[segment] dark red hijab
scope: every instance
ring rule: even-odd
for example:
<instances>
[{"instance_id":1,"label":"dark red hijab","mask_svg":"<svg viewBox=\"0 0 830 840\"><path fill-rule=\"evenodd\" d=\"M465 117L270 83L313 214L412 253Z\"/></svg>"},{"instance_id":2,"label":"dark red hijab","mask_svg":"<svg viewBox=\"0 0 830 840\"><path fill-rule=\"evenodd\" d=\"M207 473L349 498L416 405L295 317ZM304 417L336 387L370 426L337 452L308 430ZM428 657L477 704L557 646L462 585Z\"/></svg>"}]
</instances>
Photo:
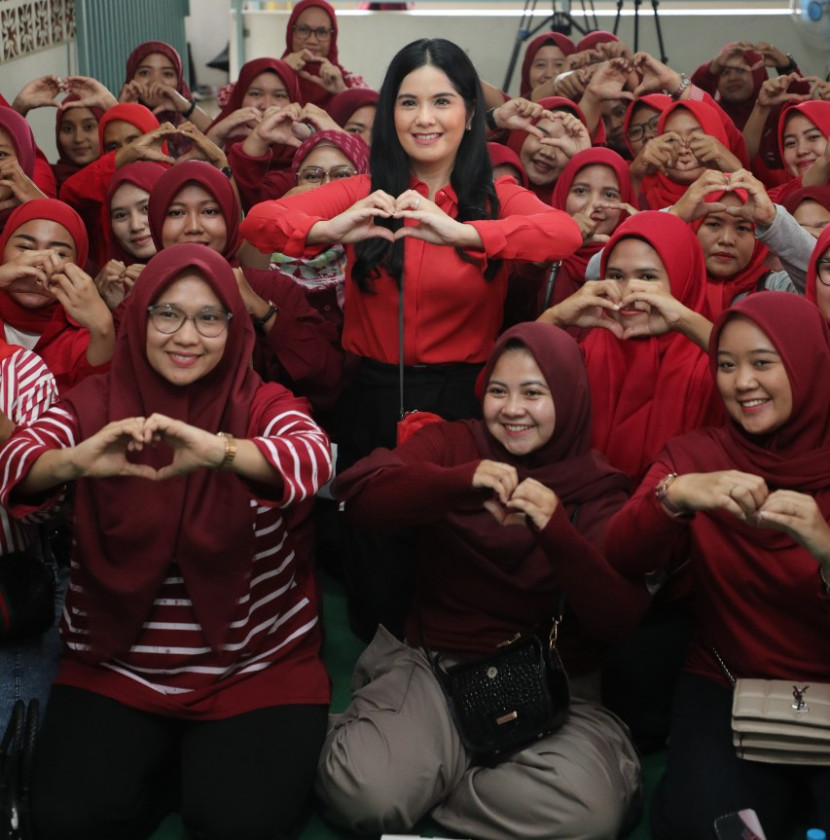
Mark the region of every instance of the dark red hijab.
<instances>
[{"instance_id":1,"label":"dark red hijab","mask_svg":"<svg viewBox=\"0 0 830 840\"><path fill-rule=\"evenodd\" d=\"M824 186L813 186L803 187L790 194L782 203L786 210L793 216L801 203L808 200L813 201L819 204L830 212L830 186Z\"/></svg>"},{"instance_id":2,"label":"dark red hijab","mask_svg":"<svg viewBox=\"0 0 830 840\"><path fill-rule=\"evenodd\" d=\"M184 78L182 60L177 50L169 44L159 41L148 41L140 44L131 52L127 59L125 84L133 80L142 61L150 54L157 53L167 58L173 65L177 78L175 89L188 100L192 100L192 94L187 83ZM183 121L182 115L176 111L164 111L159 116L165 120L177 124Z\"/></svg>"},{"instance_id":3,"label":"dark red hijab","mask_svg":"<svg viewBox=\"0 0 830 840\"><path fill-rule=\"evenodd\" d=\"M593 328L583 343L594 408L592 445L604 453L613 465L638 480L669 438L719 419L721 411L709 373L706 354L685 336L672 332L662 336L622 341L603 328ZM605 276L609 259L617 243L626 238L642 239L656 250L668 273L673 296L690 308L707 316L705 266L699 242L687 224L672 214L644 210L619 226L604 249L601 264L601 276Z\"/></svg>"},{"instance_id":4,"label":"dark red hijab","mask_svg":"<svg viewBox=\"0 0 830 840\"><path fill-rule=\"evenodd\" d=\"M61 140L61 124L66 111L71 109L66 108L67 104L80 99L77 94L73 93L65 97L57 111L55 128L56 146L58 153L58 160L52 167L59 186L69 177L82 169L85 165L80 165L72 161L65 153ZM99 124L107 110L101 108L88 106L84 108L74 110L89 110Z\"/></svg>"},{"instance_id":5,"label":"dark red hijab","mask_svg":"<svg viewBox=\"0 0 830 840\"><path fill-rule=\"evenodd\" d=\"M615 174L621 194L620 201L633 205L635 198L632 189L629 169L625 160L613 150L601 147L596 147L579 152L571 158L556 183L551 200L552 206L566 212L567 199L574 181L581 170L590 165L603 165L611 169ZM590 241L581 246L575 253L563 261L556 278L556 291L553 302L559 302L574 292L585 282L585 271L592 256L605 245L601 242ZM628 218L628 214L622 211L618 225Z\"/></svg>"},{"instance_id":6,"label":"dark red hijab","mask_svg":"<svg viewBox=\"0 0 830 840\"><path fill-rule=\"evenodd\" d=\"M213 166L203 161L188 161L172 167L159 178L151 192L148 208L148 214L152 236L159 252L164 249L162 231L168 208L181 189L190 183L195 183L212 195L222 211L227 228L227 237L222 256L228 260L233 260L240 245L239 228L241 211L236 193L229 179Z\"/></svg>"},{"instance_id":7,"label":"dark red hijab","mask_svg":"<svg viewBox=\"0 0 830 840\"><path fill-rule=\"evenodd\" d=\"M517 153L508 147L500 143L492 142L487 142L487 149L491 164L494 168L500 165L508 165L516 169L518 178L522 187L529 188L529 184L526 172Z\"/></svg>"},{"instance_id":8,"label":"dark red hijab","mask_svg":"<svg viewBox=\"0 0 830 840\"><path fill-rule=\"evenodd\" d=\"M139 633L172 560L177 560L206 639L223 662L235 656L221 649L232 616L248 584L255 512L244 482L232 473L204 469L166 481L162 489L141 478L83 479L77 482L75 536L89 620L91 649L88 659L99 663L126 651ZM249 364L255 341L254 331L230 265L218 254L200 245L175 245L160 252L149 261L131 296L117 338L111 369L107 374L91 377L65 395L65 403L78 419L80 440L88 438L111 421L159 412L214 433L222 430L242 439L247 436L252 402L260 387L271 389L275 398L285 399L285 389L275 384L264 386ZM205 377L184 387L171 384L152 368L146 357L147 308L185 271L200 274L231 314L222 360ZM130 454L130 460L158 468L171 461L171 451L163 445Z\"/></svg>"},{"instance_id":9,"label":"dark red hijab","mask_svg":"<svg viewBox=\"0 0 830 840\"><path fill-rule=\"evenodd\" d=\"M271 72L278 76L285 86L290 102L297 102L301 99L297 76L288 64L281 60L273 58L259 58L247 62L241 67L239 75L227 102L211 125L219 123L235 111L242 108L242 103L254 79L264 72Z\"/></svg>"},{"instance_id":10,"label":"dark red hijab","mask_svg":"<svg viewBox=\"0 0 830 840\"><path fill-rule=\"evenodd\" d=\"M161 177L167 171L167 167L155 162L145 161L138 161L126 165L117 170L107 185L105 200L102 206L102 227L104 231L107 245L107 259L119 260L126 265L131 265L137 261L135 257L124 249L112 230L111 215L111 207L113 198L117 190L125 183L131 183L150 194Z\"/></svg>"},{"instance_id":11,"label":"dark red hijab","mask_svg":"<svg viewBox=\"0 0 830 840\"><path fill-rule=\"evenodd\" d=\"M349 119L358 109L370 105L376 105L380 94L376 91L368 88L353 88L342 92L333 97L326 109L331 117L343 128Z\"/></svg>"},{"instance_id":12,"label":"dark red hijab","mask_svg":"<svg viewBox=\"0 0 830 840\"><path fill-rule=\"evenodd\" d=\"M67 230L74 243L77 255L74 263L82 267L86 264L88 256L88 238L86 229L80 216L68 205L56 199L39 198L28 201L11 211L4 229L0 235L0 260L9 240L20 227L30 221L43 219L59 223ZM50 304L36 309L27 308L20 305L4 292L0 292L0 319L14 328L43 335L55 328L59 331L66 323L66 317L63 308L57 300Z\"/></svg>"},{"instance_id":13,"label":"dark red hijab","mask_svg":"<svg viewBox=\"0 0 830 840\"><path fill-rule=\"evenodd\" d=\"M763 276L770 273L770 268L764 264L770 250L756 238L753 252L747 265L737 273L728 278L712 275L707 272L707 299L710 316L714 318L731 305L732 301L740 295L752 293ZM705 202L718 202L725 195L727 191L715 191L705 197ZM728 193L737 197L745 204L749 193L739 188ZM706 220L705 216L692 223L692 229L697 233Z\"/></svg>"},{"instance_id":14,"label":"dark red hijab","mask_svg":"<svg viewBox=\"0 0 830 840\"><path fill-rule=\"evenodd\" d=\"M817 267L817 262L830 247L830 225L822 231L815 245L808 264L805 295L807 299L818 306L817 295L818 272Z\"/></svg>"},{"instance_id":15,"label":"dark red hijab","mask_svg":"<svg viewBox=\"0 0 830 840\"><path fill-rule=\"evenodd\" d=\"M632 118L643 104L661 113L672 104L674 100L668 95L664 94L647 94L631 102L626 112L623 129L625 142L632 156L635 154L628 139L628 134L630 129L630 125Z\"/></svg>"},{"instance_id":16,"label":"dark red hijab","mask_svg":"<svg viewBox=\"0 0 830 840\"><path fill-rule=\"evenodd\" d=\"M572 40L563 34L554 32L547 32L537 36L527 45L521 69L520 86L520 96L528 98L532 91L530 80L530 70L537 52L544 46L557 46L566 57L574 53L576 48Z\"/></svg>"},{"instance_id":17,"label":"dark red hijab","mask_svg":"<svg viewBox=\"0 0 830 840\"><path fill-rule=\"evenodd\" d=\"M617 36L610 32L598 29L590 32L583 37L576 45L576 51L582 51L592 49L601 43L616 42L621 41Z\"/></svg>"},{"instance_id":18,"label":"dark red hijab","mask_svg":"<svg viewBox=\"0 0 830 840\"><path fill-rule=\"evenodd\" d=\"M15 149L19 166L27 177L33 178L37 148L32 131L26 119L10 107L0 106L0 128L7 133ZM14 208L0 210L0 231L7 222Z\"/></svg>"},{"instance_id":19,"label":"dark red hijab","mask_svg":"<svg viewBox=\"0 0 830 840\"><path fill-rule=\"evenodd\" d=\"M669 117L679 109L684 109L690 112L706 134L714 137L727 148L732 148L721 117L713 107L704 102L692 100L681 100L668 107L662 112L658 125L658 135L666 133L665 124ZM642 180L641 191L649 209L658 210L673 205L685 192L689 185L676 182L661 173L647 174Z\"/></svg>"},{"instance_id":20,"label":"dark red hijab","mask_svg":"<svg viewBox=\"0 0 830 840\"><path fill-rule=\"evenodd\" d=\"M286 48L282 57L293 52L293 28L301 14L309 7L318 7L328 15L332 31L329 42L329 50L326 59L332 64L337 66L345 78L347 71L338 63L338 25L335 10L326 0L302 0L293 7L286 29ZM300 94L299 100L303 105L311 103L326 109L333 96L321 86L311 81L297 77Z\"/></svg>"}]
</instances>

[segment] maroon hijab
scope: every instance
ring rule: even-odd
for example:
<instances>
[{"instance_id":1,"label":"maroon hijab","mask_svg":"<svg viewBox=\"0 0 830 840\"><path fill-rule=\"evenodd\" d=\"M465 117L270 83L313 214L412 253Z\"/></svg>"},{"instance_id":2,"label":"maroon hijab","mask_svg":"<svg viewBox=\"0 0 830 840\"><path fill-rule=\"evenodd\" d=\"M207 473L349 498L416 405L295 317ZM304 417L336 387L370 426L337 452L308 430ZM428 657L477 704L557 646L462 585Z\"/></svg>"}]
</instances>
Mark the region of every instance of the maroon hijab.
<instances>
[{"instance_id":1,"label":"maroon hijab","mask_svg":"<svg viewBox=\"0 0 830 840\"><path fill-rule=\"evenodd\" d=\"M26 119L10 107L0 106L0 128L7 133L15 149L19 166L26 176L31 179L34 173L35 159L37 149L32 131ZM0 231L4 227L14 208L0 210Z\"/></svg>"},{"instance_id":2,"label":"maroon hijab","mask_svg":"<svg viewBox=\"0 0 830 840\"><path fill-rule=\"evenodd\" d=\"M133 80L142 61L150 54L159 53L168 59L173 65L177 78L176 90L186 98L191 99L192 95L188 85L183 76L183 66L181 58L177 50L169 44L159 41L147 41L136 46L127 58L125 84Z\"/></svg>"},{"instance_id":3,"label":"maroon hijab","mask_svg":"<svg viewBox=\"0 0 830 840\"><path fill-rule=\"evenodd\" d=\"M102 206L102 227L104 231L107 245L107 259L119 260L126 265L131 265L137 261L135 257L124 249L112 230L111 215L111 207L113 198L117 190L125 183L131 183L150 194L161 177L167 171L167 167L155 162L145 161L138 161L126 165L117 170L107 185L105 200Z\"/></svg>"},{"instance_id":4,"label":"maroon hijab","mask_svg":"<svg viewBox=\"0 0 830 840\"><path fill-rule=\"evenodd\" d=\"M373 89L365 88L353 88L342 92L333 97L326 109L331 117L343 128L350 118L358 109L370 105L377 105L379 93Z\"/></svg>"},{"instance_id":5,"label":"maroon hijab","mask_svg":"<svg viewBox=\"0 0 830 840\"><path fill-rule=\"evenodd\" d=\"M162 231L168 208L181 189L190 183L195 183L211 194L221 209L227 228L226 245L221 255L228 260L233 260L240 245L239 228L241 211L237 195L229 179L213 166L203 161L189 161L172 167L158 179L151 193L148 210L151 232L158 251L164 250Z\"/></svg>"},{"instance_id":6,"label":"maroon hijab","mask_svg":"<svg viewBox=\"0 0 830 840\"><path fill-rule=\"evenodd\" d=\"M508 165L516 169L518 178L521 186L529 189L529 184L526 172L517 153L510 148L500 143L492 142L487 142L487 149L491 164L493 168L500 165Z\"/></svg>"},{"instance_id":7,"label":"maroon hijab","mask_svg":"<svg viewBox=\"0 0 830 840\"><path fill-rule=\"evenodd\" d=\"M830 224L822 232L818 239L811 255L807 270L806 287L805 295L808 300L817 305L817 289L818 277L817 262L824 254L830 246Z\"/></svg>"},{"instance_id":8,"label":"maroon hijab","mask_svg":"<svg viewBox=\"0 0 830 840\"><path fill-rule=\"evenodd\" d=\"M345 78L347 71L338 63L338 25L334 8L325 0L302 0L293 7L286 29L286 48L282 57L293 52L293 29L302 13L309 7L317 7L323 10L329 18L332 31L329 42L329 50L326 58L332 64L337 66ZM312 103L326 109L333 96L324 88L314 82L298 77L298 82L300 93L299 101L303 104Z\"/></svg>"},{"instance_id":9,"label":"maroon hijab","mask_svg":"<svg viewBox=\"0 0 830 840\"><path fill-rule=\"evenodd\" d=\"M172 560L176 559L207 641L224 662L235 655L220 649L238 600L247 588L253 540L254 509L244 482L232 473L204 469L166 481L162 489L141 478L83 479L77 482L75 536L91 636L90 661L101 662L126 651L139 633ZM275 396L286 394L280 385L263 385L249 363L256 339L230 265L218 254L200 245L175 245L160 252L149 261L127 305L108 374L90 377L67 394L64 401L78 419L80 439L86 439L113 420L161 413L214 433L222 430L241 438L247 437L252 400L260 387L272 388ZM172 385L149 364L146 353L149 307L184 271L197 273L209 284L231 315L222 359L204 378L185 386ZM170 449L162 445L129 454L130 460L158 469L171 461Z\"/></svg>"},{"instance_id":10,"label":"maroon hijab","mask_svg":"<svg viewBox=\"0 0 830 840\"><path fill-rule=\"evenodd\" d=\"M548 32L537 36L527 45L521 69L520 84L520 96L528 98L532 92L530 80L530 71L537 52L544 46L557 46L566 57L575 52L576 48L572 40L565 35L554 32Z\"/></svg>"}]
</instances>

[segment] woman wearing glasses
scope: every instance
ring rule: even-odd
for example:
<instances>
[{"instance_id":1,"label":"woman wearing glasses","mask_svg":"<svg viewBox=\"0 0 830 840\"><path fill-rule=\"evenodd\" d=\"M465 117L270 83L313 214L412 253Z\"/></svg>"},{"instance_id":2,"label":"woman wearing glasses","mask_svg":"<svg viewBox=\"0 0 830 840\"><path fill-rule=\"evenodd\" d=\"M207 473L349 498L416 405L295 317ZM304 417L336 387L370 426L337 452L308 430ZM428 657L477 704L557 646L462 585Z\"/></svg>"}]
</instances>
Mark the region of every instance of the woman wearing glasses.
<instances>
[{"instance_id":1,"label":"woman wearing glasses","mask_svg":"<svg viewBox=\"0 0 830 840\"><path fill-rule=\"evenodd\" d=\"M15 477L0 488L3 504L16 516L53 505L67 483L77 480L71 588L62 622L64 654L46 711L35 767L33 815L38 838L147 837L171 807L179 807L189 835L206 838L291 836L304 806L325 731L330 685L319 656L320 632L308 532L310 499L331 472L327 437L309 417L307 403L276 384L264 384L248 365L255 338L230 265L217 253L196 244L167 247L148 263L126 312L110 373L88 379L55 408L11 437L0 459Z\"/></svg>"},{"instance_id":2,"label":"woman wearing glasses","mask_svg":"<svg viewBox=\"0 0 830 840\"><path fill-rule=\"evenodd\" d=\"M348 71L339 64L337 40L338 32L337 21L334 8L325 0L303 0L295 5L288 22L286 34L286 49L281 58L297 73L300 89L300 104L311 103L325 109L332 97L348 89L369 87L363 77Z\"/></svg>"}]
</instances>

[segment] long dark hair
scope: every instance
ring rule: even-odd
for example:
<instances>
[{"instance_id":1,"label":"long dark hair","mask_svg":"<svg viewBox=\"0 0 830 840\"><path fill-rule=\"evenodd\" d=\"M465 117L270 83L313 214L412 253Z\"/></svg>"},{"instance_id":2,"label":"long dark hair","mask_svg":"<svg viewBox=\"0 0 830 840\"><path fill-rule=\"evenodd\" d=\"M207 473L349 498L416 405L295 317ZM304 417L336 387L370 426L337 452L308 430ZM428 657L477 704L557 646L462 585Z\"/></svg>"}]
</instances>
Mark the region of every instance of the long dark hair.
<instances>
[{"instance_id":1,"label":"long dark hair","mask_svg":"<svg viewBox=\"0 0 830 840\"><path fill-rule=\"evenodd\" d=\"M411 43L398 52L390 64L380 91L373 128L370 161L371 191L383 190L394 197L409 189L410 175L409 159L398 139L394 118L395 107L399 89L405 77L422 66L431 65L445 73L452 85L465 102L470 128L464 132L449 181L458 199L457 221L497 218L500 206L493 183L492 169L486 146L485 102L476 70L466 53L455 44L444 39L421 39ZM372 280L382 265L400 283L403 271L404 251L403 239L393 244L381 238L373 238L355 245L356 260L351 274L361 291L371 291ZM375 223L396 231L404 223L399 219L377 219ZM501 261L489 261L484 277L489 280L497 273ZM476 261L460 249L456 249L462 259L470 263Z\"/></svg>"}]
</instances>

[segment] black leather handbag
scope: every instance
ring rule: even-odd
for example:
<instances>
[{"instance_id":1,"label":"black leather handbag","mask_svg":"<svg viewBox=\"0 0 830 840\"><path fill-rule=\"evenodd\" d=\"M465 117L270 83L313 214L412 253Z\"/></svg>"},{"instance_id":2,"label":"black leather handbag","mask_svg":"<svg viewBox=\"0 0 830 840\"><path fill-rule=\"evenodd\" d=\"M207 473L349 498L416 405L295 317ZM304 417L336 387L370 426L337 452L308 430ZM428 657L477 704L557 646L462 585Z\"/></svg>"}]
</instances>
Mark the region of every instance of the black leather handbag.
<instances>
[{"instance_id":1,"label":"black leather handbag","mask_svg":"<svg viewBox=\"0 0 830 840\"><path fill-rule=\"evenodd\" d=\"M449 709L462 742L478 763L495 764L537 739L556 731L566 721L570 700L569 681L554 645L558 619L552 628L550 638L544 642L534 633L521 634L503 645L493 655L472 663L463 663L444 669L430 652L430 661L435 675L445 694Z\"/></svg>"},{"instance_id":2,"label":"black leather handbag","mask_svg":"<svg viewBox=\"0 0 830 840\"><path fill-rule=\"evenodd\" d=\"M39 701L34 699L27 704L22 700L16 701L0 745L0 840L34 840L30 817L30 798L32 771L35 745L39 726Z\"/></svg>"}]
</instances>

